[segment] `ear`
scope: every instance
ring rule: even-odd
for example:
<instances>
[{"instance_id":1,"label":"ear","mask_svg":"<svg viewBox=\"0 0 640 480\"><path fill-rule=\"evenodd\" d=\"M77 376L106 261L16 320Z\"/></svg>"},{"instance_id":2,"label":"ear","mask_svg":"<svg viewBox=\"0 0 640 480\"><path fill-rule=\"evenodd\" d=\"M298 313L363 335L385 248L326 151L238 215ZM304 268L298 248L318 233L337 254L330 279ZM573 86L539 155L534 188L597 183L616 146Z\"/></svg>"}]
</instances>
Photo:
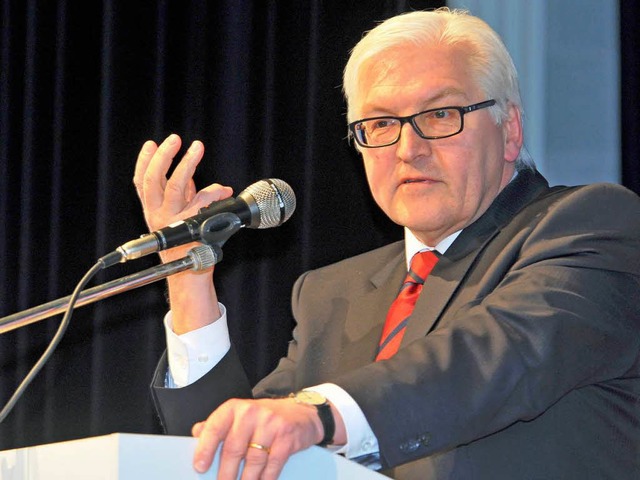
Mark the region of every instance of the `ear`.
<instances>
[{"instance_id":1,"label":"ear","mask_svg":"<svg viewBox=\"0 0 640 480\"><path fill-rule=\"evenodd\" d=\"M506 162L513 162L517 159L523 144L523 133L521 111L514 104L508 104L508 117L503 122L504 142L505 140L504 153L504 158Z\"/></svg>"}]
</instances>

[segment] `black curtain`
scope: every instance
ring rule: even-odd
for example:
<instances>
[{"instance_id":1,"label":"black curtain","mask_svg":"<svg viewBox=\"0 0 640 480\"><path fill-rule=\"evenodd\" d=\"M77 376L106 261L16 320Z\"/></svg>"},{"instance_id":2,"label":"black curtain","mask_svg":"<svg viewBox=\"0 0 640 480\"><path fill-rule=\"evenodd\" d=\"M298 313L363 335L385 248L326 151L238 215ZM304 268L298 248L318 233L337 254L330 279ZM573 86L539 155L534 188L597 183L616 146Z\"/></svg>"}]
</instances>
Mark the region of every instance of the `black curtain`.
<instances>
[{"instance_id":1,"label":"black curtain","mask_svg":"<svg viewBox=\"0 0 640 480\"><path fill-rule=\"evenodd\" d=\"M240 190L262 177L276 177L287 181L297 194L298 208L291 220L278 229L242 231L224 246L224 260L216 267L217 288L229 311L231 333L252 382L269 373L285 350L292 326L288 296L294 280L302 272L401 238L402 230L385 219L372 202L358 155L346 142L345 107L341 91L341 73L352 45L378 21L400 12L440 6L444 1L266 1L232 0L175 2L0 0L0 318L70 294L76 283L98 258L146 230L131 181L136 154L145 139L163 140L170 132L180 133L186 145L196 138L204 141L207 153L195 179L200 187L217 180ZM60 346L0 428L0 450L115 432L159 433L147 386L163 348L164 281L79 308ZM637 2L620 0L623 184L640 193L640 124L638 110ZM0 335L0 401L3 405L48 344L59 323L61 315ZM91 286L158 265L152 255L102 272Z\"/></svg>"},{"instance_id":2,"label":"black curtain","mask_svg":"<svg viewBox=\"0 0 640 480\"><path fill-rule=\"evenodd\" d=\"M285 352L291 331L290 290L296 277L305 271L401 238L401 230L384 218L371 201L359 158L346 140L345 107L341 90L341 73L352 45L378 21L403 11L441 6L440 1L264 1L235 0L173 2L2 0L0 10L0 233L0 318L69 295L80 278L100 257L146 230L132 183L135 156L145 139L163 140L171 131L181 135L186 145L198 138L205 143L206 157L195 178L200 188L216 180L234 187L237 192L262 177L285 179L297 194L298 207L290 222L276 229L243 231L229 240L216 273L219 296L228 308L231 332L252 382L267 374ZM59 348L0 427L0 450L115 432L159 432L148 389L155 365L165 346L161 320L167 309L162 281L77 309ZM60 321L61 315L0 335L0 401L3 405L48 344ZM94 286L157 265L157 258L152 256L105 270L89 286Z\"/></svg>"},{"instance_id":3,"label":"black curtain","mask_svg":"<svg viewBox=\"0 0 640 480\"><path fill-rule=\"evenodd\" d=\"M621 116L622 184L640 195L640 54L640 32L637 27L640 16L640 4L633 0L619 0L620 14L620 31L621 63L620 75L621 83Z\"/></svg>"}]
</instances>

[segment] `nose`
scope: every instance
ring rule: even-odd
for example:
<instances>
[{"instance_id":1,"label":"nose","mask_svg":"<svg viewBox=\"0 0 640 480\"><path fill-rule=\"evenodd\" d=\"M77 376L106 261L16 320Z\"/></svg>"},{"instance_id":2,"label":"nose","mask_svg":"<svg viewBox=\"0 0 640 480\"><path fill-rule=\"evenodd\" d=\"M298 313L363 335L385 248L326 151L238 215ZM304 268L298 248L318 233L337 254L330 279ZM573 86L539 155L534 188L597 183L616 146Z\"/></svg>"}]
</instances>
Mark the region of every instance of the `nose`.
<instances>
[{"instance_id":1,"label":"nose","mask_svg":"<svg viewBox=\"0 0 640 480\"><path fill-rule=\"evenodd\" d=\"M427 156L431 154L431 141L420 137L412 125L407 121L402 127L400 137L396 145L396 154L398 159L404 162L411 162L421 156Z\"/></svg>"}]
</instances>

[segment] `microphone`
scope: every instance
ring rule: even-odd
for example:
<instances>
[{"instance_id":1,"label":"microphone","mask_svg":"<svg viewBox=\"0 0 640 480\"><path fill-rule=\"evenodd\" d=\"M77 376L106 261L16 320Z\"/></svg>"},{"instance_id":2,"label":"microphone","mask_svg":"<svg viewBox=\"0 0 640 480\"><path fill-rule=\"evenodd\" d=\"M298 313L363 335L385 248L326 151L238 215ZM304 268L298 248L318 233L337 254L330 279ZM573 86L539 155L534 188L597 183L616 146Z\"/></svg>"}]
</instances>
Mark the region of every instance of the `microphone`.
<instances>
[{"instance_id":1,"label":"microphone","mask_svg":"<svg viewBox=\"0 0 640 480\"><path fill-rule=\"evenodd\" d=\"M273 178L260 180L249 186L236 197L214 202L208 206L200 209L198 214L170 225L134 240L127 242L116 249L119 258L114 263L136 259L146 255L198 240L201 236L200 227L204 222L220 214L231 214L238 218L242 227L262 229L279 226L288 220L294 212L296 205L296 200L294 192L288 184L282 180Z\"/></svg>"}]
</instances>

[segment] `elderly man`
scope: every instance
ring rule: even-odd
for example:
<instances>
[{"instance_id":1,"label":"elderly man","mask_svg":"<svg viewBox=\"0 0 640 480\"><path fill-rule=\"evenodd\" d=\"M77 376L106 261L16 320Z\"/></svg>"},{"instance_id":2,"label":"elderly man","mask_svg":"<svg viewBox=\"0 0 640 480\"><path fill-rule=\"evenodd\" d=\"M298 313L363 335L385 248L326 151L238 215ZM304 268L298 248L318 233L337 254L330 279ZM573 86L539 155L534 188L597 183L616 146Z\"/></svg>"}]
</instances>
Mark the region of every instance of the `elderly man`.
<instances>
[{"instance_id":1,"label":"elderly man","mask_svg":"<svg viewBox=\"0 0 640 480\"><path fill-rule=\"evenodd\" d=\"M389 19L370 31L355 47L345 70L344 89L348 104L349 130L363 158L373 199L393 221L405 227L405 240L302 275L293 288L293 311L297 324L286 358L251 391L226 331L226 311L217 298L211 273L183 273L169 279L171 311L165 320L169 347L154 379L153 392L163 424L169 433L196 435L199 439L193 464L198 471L207 471L217 448L222 444L219 479L235 478L241 461L245 461L243 478L276 478L290 454L317 443L354 459L373 459L394 478L638 478L640 474L640 313L640 198L615 184L551 188L524 153L520 99L514 65L499 37L483 21L467 14L444 9L432 12L414 12ZM139 156L134 180L151 230L196 213L198 208L231 195L231 189L215 184L197 192L191 179L204 151L201 142L194 142L167 180L167 172L182 143L175 134L159 145L147 141ZM199 352L205 348L210 364L183 366L173 360L178 350ZM183 256L188 246L163 253L164 261Z\"/></svg>"}]
</instances>

